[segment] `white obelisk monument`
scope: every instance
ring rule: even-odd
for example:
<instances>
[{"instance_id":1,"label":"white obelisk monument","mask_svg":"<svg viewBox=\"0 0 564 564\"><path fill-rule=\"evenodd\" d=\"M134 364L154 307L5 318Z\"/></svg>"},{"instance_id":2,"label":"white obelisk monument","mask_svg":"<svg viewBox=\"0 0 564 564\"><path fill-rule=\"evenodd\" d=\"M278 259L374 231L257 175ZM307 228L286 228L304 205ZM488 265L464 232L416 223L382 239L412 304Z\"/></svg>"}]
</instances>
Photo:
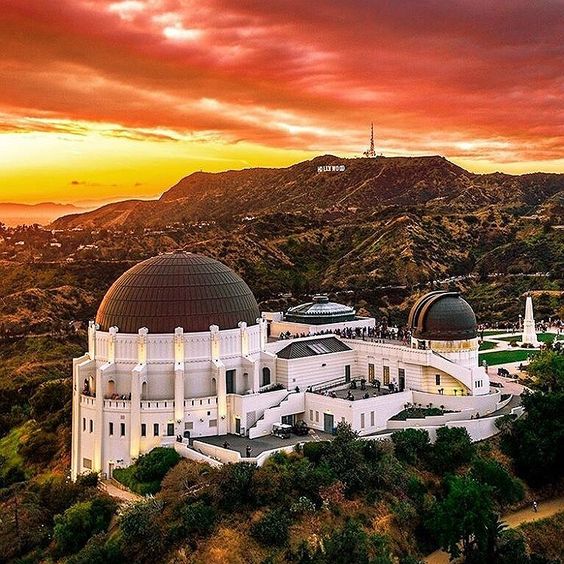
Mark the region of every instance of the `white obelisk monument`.
<instances>
[{"instance_id":1,"label":"white obelisk monument","mask_svg":"<svg viewBox=\"0 0 564 564\"><path fill-rule=\"evenodd\" d=\"M526 297L525 314L523 326L522 344L529 344L538 347L539 345L536 332L533 311L532 297L529 295Z\"/></svg>"}]
</instances>

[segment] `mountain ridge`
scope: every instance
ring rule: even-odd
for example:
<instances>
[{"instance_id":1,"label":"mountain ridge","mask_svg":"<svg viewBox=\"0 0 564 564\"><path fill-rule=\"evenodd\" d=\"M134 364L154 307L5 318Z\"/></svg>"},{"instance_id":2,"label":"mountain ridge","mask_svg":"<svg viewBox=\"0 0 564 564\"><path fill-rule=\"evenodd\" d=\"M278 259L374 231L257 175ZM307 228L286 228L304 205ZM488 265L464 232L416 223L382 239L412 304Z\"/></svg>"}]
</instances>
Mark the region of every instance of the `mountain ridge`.
<instances>
[{"instance_id":1,"label":"mountain ridge","mask_svg":"<svg viewBox=\"0 0 564 564\"><path fill-rule=\"evenodd\" d=\"M211 220L228 222L246 216L254 216L283 211L288 212L323 214L331 210L362 206L365 211L379 209L386 206L441 205L470 210L490 204L535 206L564 189L564 174L546 173L530 173L523 175L510 175L503 173L478 174L470 172L440 156L404 157L387 157L347 159L330 155L323 155L283 168L253 168L212 173L208 172L195 172L183 178L155 200L129 200L108 204L90 212L61 217L53 223L56 228L81 226L112 227L119 225L126 227L145 225L154 227L179 223ZM317 166L345 166L345 171L318 171Z\"/></svg>"}]
</instances>

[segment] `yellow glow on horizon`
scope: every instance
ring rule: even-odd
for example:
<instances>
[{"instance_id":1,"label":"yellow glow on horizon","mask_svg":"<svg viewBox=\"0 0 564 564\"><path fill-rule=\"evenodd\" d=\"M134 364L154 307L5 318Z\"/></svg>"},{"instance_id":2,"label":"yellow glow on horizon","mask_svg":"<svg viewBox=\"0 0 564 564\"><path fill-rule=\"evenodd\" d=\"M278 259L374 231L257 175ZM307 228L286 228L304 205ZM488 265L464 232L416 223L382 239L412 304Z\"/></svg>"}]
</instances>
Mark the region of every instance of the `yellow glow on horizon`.
<instances>
[{"instance_id":1,"label":"yellow glow on horizon","mask_svg":"<svg viewBox=\"0 0 564 564\"><path fill-rule=\"evenodd\" d=\"M0 134L0 202L39 203L48 201L94 205L124 199L157 197L186 175L199 170L212 172L253 167L284 167L329 152L343 156L354 156L340 151L312 151L275 148L247 142L229 143L213 134L184 135L166 130L127 130L115 125L53 120L50 124L57 131L30 131ZM537 171L561 173L564 169L564 159L533 162L496 162L489 160L464 157L463 153L446 158L471 172L484 173L499 171L514 174Z\"/></svg>"}]
</instances>

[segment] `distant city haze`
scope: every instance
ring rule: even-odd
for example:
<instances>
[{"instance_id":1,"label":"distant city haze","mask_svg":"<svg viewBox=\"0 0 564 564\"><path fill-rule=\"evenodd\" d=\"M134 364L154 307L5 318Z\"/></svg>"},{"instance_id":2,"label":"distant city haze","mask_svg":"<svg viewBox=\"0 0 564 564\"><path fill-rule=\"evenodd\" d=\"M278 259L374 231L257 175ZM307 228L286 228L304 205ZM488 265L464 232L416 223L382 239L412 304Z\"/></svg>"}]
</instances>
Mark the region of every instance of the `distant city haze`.
<instances>
[{"instance_id":1,"label":"distant city haze","mask_svg":"<svg viewBox=\"0 0 564 564\"><path fill-rule=\"evenodd\" d=\"M215 171L261 166L282 167L327 153L345 157L360 156L369 146L370 123L374 121L375 151L387 156L440 154L471 172L564 172L561 79L564 73L561 36L564 8L560 1L472 2L363 2L344 0L319 3L283 0L240 2L220 0L84 1L5 0L2 4L0 83L0 202L38 203L51 202L93 205L128 198L155 198L185 175L198 170Z\"/></svg>"}]
</instances>

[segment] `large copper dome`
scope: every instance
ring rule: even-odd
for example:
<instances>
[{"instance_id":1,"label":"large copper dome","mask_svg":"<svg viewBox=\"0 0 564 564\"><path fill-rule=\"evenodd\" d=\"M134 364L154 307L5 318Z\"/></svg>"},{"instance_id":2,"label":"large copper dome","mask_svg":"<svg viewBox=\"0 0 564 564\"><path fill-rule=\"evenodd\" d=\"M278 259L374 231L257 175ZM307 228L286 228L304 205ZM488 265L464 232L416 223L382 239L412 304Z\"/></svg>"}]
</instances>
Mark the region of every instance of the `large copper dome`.
<instances>
[{"instance_id":1,"label":"large copper dome","mask_svg":"<svg viewBox=\"0 0 564 564\"><path fill-rule=\"evenodd\" d=\"M469 304L456 292L434 291L423 296L413 306L409 315L408 326L412 329L414 337L423 340L436 340L447 341L471 339L477 337L477 324L474 312Z\"/></svg>"},{"instance_id":2,"label":"large copper dome","mask_svg":"<svg viewBox=\"0 0 564 564\"><path fill-rule=\"evenodd\" d=\"M216 324L222 329L233 329L242 321L254 325L260 315L257 303L249 287L235 272L220 262L205 256L184 252L174 252L153 257L134 266L119 277L110 288L103 299L97 313L96 320L101 330L106 331L115 325L121 333L135 333L144 326L152 333L173 333L176 327L183 327L185 332L209 331L209 325Z\"/></svg>"}]
</instances>

